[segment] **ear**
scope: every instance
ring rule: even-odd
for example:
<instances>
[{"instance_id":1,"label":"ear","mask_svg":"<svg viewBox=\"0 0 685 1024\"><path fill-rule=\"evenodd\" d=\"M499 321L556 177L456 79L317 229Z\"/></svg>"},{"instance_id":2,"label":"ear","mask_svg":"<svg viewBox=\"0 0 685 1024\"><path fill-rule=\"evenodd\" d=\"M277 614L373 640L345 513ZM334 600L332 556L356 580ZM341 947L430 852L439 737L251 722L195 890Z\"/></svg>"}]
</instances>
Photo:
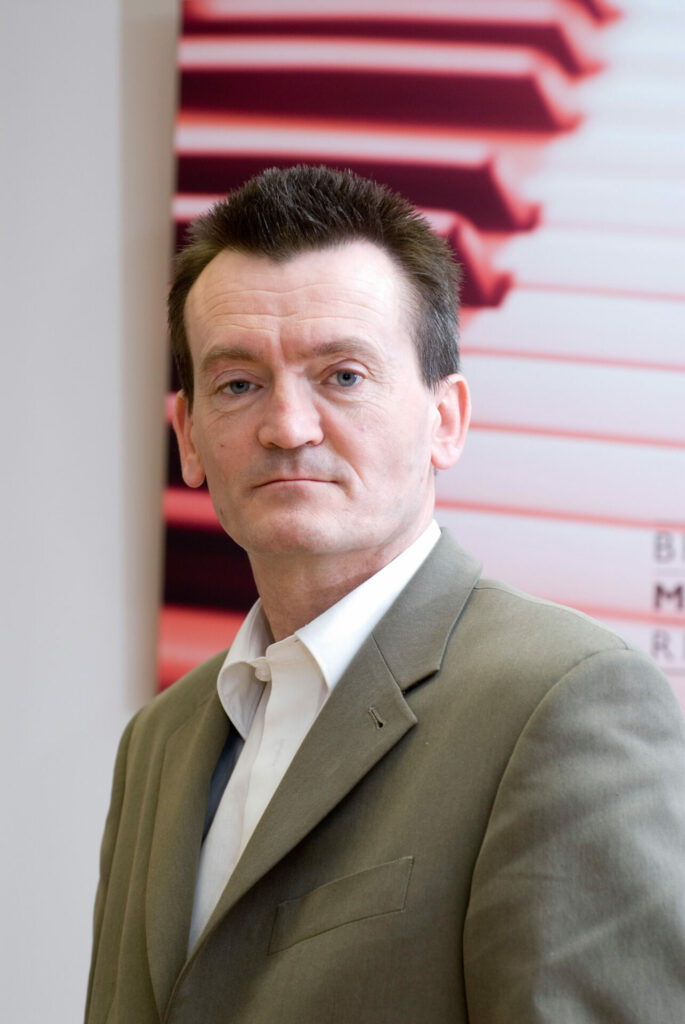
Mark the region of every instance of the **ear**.
<instances>
[{"instance_id":1,"label":"ear","mask_svg":"<svg viewBox=\"0 0 685 1024\"><path fill-rule=\"evenodd\" d=\"M465 441L471 415L471 406L469 389L465 378L459 374L453 374L443 379L434 390L436 417L432 434L431 449L431 463L437 469L447 469L455 465L461 454Z\"/></svg>"},{"instance_id":2,"label":"ear","mask_svg":"<svg viewBox=\"0 0 685 1024\"><path fill-rule=\"evenodd\" d=\"M186 484L191 487L200 487L204 481L205 474L201 459L193 440L193 415L183 391L179 391L176 395L172 423L178 444L183 478Z\"/></svg>"}]
</instances>

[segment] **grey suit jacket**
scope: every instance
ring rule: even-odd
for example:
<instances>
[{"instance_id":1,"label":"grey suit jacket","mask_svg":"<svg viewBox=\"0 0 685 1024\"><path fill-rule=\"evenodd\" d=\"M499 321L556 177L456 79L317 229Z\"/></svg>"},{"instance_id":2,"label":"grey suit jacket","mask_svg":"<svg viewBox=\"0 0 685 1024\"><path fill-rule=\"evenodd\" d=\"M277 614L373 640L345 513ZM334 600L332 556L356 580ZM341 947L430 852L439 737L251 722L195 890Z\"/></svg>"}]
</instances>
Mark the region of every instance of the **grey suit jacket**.
<instances>
[{"instance_id":1,"label":"grey suit jacket","mask_svg":"<svg viewBox=\"0 0 685 1024\"><path fill-rule=\"evenodd\" d=\"M138 713L122 737L103 844L87 1024L382 1024L588 1022L607 1024L682 1024L685 1019L685 739L682 717L668 684L649 659L588 618L479 577L479 567L445 535L360 650L313 726L267 809L190 959L185 952L210 778L229 729L214 688L223 653L192 672Z\"/></svg>"}]
</instances>

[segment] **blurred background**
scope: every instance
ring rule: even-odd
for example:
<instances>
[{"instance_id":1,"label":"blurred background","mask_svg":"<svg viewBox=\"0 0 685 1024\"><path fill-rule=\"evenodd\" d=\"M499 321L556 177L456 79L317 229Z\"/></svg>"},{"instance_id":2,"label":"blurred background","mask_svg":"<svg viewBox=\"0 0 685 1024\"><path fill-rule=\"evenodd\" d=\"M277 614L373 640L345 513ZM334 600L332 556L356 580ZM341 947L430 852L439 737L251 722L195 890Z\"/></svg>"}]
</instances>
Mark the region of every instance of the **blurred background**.
<instances>
[{"instance_id":1,"label":"blurred background","mask_svg":"<svg viewBox=\"0 0 685 1024\"><path fill-rule=\"evenodd\" d=\"M484 562L485 573L593 614L653 654L685 705L685 116L685 11L678 0L363 0L124 0L2 3L0 186L6 478L2 536L4 652L3 709L3 972L0 1008L4 1020L72 1022L82 1015L98 854L117 739L131 713L190 666L229 643L255 594L244 554L221 533L205 490L184 489L167 422L175 383L163 325L169 258L193 216L260 168L304 161L351 167L401 191L422 208L465 265L461 350L474 401L474 423L460 464L438 477L438 519Z\"/></svg>"}]
</instances>

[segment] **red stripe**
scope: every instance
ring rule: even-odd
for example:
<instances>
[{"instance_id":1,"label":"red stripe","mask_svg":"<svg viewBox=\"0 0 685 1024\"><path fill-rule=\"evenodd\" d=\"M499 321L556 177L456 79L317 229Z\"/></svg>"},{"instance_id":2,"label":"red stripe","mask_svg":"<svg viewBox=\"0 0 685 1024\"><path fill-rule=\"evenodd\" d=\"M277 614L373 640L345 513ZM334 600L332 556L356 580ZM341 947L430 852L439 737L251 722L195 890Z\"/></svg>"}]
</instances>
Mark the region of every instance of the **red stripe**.
<instances>
[{"instance_id":1,"label":"red stripe","mask_svg":"<svg viewBox=\"0 0 685 1024\"><path fill-rule=\"evenodd\" d=\"M488 356L495 357L596 365L634 369L641 369L674 372L685 372L685 362L677 363L659 362L635 359L627 359L619 357L614 358L603 356L568 354L530 350L512 350L490 346L470 346L464 343L461 347L461 355Z\"/></svg>"},{"instance_id":2,"label":"red stripe","mask_svg":"<svg viewBox=\"0 0 685 1024\"><path fill-rule=\"evenodd\" d=\"M163 498L163 512L165 522L169 525L199 529L204 529L221 532L222 528L217 518L208 492L204 490L196 492L186 488L172 487L165 490Z\"/></svg>"},{"instance_id":3,"label":"red stripe","mask_svg":"<svg viewBox=\"0 0 685 1024\"><path fill-rule=\"evenodd\" d=\"M598 225L597 220L567 219L563 217L557 218L551 213L541 219L540 225L563 228L588 230L596 232L599 226L604 234L612 233L617 234L643 235L658 237L682 237L685 233L685 226L678 226L660 225L656 226L630 223L623 224L602 222ZM645 176L653 185L653 177L646 175Z\"/></svg>"},{"instance_id":4,"label":"red stripe","mask_svg":"<svg viewBox=\"0 0 685 1024\"><path fill-rule=\"evenodd\" d=\"M685 613L679 616L673 615L664 615L657 612L589 605L574 603L572 607L592 617L604 622L608 620L621 623L643 623L656 626L671 626L685 628ZM558 604L569 606L568 599L564 600L555 596L545 595L537 595Z\"/></svg>"},{"instance_id":5,"label":"red stripe","mask_svg":"<svg viewBox=\"0 0 685 1024\"><path fill-rule=\"evenodd\" d=\"M652 520L629 517L622 517L557 509L548 509L467 501L440 497L436 501L436 508L490 514L503 515L606 526L651 530L685 531L685 521Z\"/></svg>"},{"instance_id":6,"label":"red stripe","mask_svg":"<svg viewBox=\"0 0 685 1024\"><path fill-rule=\"evenodd\" d=\"M680 293L673 293L657 290L648 290L642 291L627 286L623 288L599 287L587 284L568 284L560 282L549 283L543 283L525 279L525 275L518 276L520 272L514 268L515 285L517 289L532 291L549 291L576 294L592 294L619 297L628 297L651 301L656 299L677 302L682 302L685 297L685 288Z\"/></svg>"},{"instance_id":7,"label":"red stripe","mask_svg":"<svg viewBox=\"0 0 685 1024\"><path fill-rule=\"evenodd\" d=\"M543 427L536 426L478 421L472 421L471 429L496 432L576 439L657 447L672 448L685 450L685 439L661 438L603 433L598 431L581 431L561 428Z\"/></svg>"}]
</instances>

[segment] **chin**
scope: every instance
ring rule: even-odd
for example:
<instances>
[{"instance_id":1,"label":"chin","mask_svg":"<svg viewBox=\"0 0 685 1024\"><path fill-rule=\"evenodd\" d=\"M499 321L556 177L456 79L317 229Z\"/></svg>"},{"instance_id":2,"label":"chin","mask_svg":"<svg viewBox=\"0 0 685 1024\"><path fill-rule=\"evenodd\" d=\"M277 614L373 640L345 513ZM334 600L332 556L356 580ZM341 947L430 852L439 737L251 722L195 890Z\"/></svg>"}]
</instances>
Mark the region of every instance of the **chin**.
<instances>
[{"instance_id":1,"label":"chin","mask_svg":"<svg viewBox=\"0 0 685 1024\"><path fill-rule=\"evenodd\" d=\"M252 523L248 525L242 538L234 537L249 553L278 555L297 554L319 554L334 553L343 547L343 537L338 527L327 527L322 523L309 520L295 521L290 517L286 522Z\"/></svg>"}]
</instances>

